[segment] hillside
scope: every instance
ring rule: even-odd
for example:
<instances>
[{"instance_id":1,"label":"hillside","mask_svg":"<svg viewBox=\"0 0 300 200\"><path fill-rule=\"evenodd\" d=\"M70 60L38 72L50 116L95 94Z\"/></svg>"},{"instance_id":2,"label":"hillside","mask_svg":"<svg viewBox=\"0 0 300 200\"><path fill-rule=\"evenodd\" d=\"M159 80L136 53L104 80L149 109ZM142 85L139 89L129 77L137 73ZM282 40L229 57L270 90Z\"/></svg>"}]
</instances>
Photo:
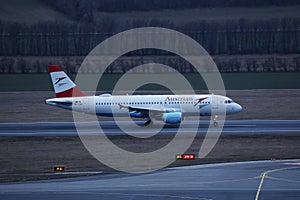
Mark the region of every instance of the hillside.
<instances>
[{"instance_id":1,"label":"hillside","mask_svg":"<svg viewBox=\"0 0 300 200\"><path fill-rule=\"evenodd\" d=\"M48 64L54 63L63 65L70 72L74 72L87 54L97 45L109 37L125 30L140 27L164 27L179 31L191 37L205 48L214 58L221 72L283 72L300 71L300 0L271 0L261 1L233 0L229 1L217 0L212 1L196 0L91 0L81 1L77 0L0 0L0 73L25 73L44 72ZM112 66L109 73L123 73L133 65L140 63L140 59L143 55L145 60L151 61L161 56L160 62L170 65L184 73L192 71L188 64L184 64L179 60L173 59L172 54L153 49L145 50L130 52Z\"/></svg>"},{"instance_id":2,"label":"hillside","mask_svg":"<svg viewBox=\"0 0 300 200\"><path fill-rule=\"evenodd\" d=\"M0 0L0 20L3 21L23 23L27 23L31 24L46 21L57 21L57 20L65 22L71 22L70 18L63 14L59 12L54 10L53 8L42 2L38 0L10 0L8 1L4 0Z\"/></svg>"},{"instance_id":3,"label":"hillside","mask_svg":"<svg viewBox=\"0 0 300 200\"><path fill-rule=\"evenodd\" d=\"M204 20L214 22L223 22L227 20L238 20L242 18L249 20L265 20L285 18L300 18L300 4L295 6L291 6L279 7L275 6L263 7L236 7L214 8L203 8L175 10L142 11L122 12L97 12L95 15L96 21L103 18L107 18L112 19L116 21L121 28L123 23L124 24L135 21L148 21L150 22L154 20L167 21L175 25L181 25L186 23L199 21Z\"/></svg>"}]
</instances>

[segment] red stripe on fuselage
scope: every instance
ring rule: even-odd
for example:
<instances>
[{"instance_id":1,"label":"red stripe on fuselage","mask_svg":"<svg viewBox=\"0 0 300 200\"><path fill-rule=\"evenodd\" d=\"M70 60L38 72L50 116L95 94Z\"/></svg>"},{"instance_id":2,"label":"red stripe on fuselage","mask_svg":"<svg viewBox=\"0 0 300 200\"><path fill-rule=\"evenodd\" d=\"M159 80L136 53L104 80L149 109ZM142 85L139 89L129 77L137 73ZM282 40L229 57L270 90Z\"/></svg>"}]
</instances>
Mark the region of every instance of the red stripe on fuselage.
<instances>
[{"instance_id":1,"label":"red stripe on fuselage","mask_svg":"<svg viewBox=\"0 0 300 200\"><path fill-rule=\"evenodd\" d=\"M206 98L199 98L199 100L197 101L201 102L209 97L204 97Z\"/></svg>"},{"instance_id":2,"label":"red stripe on fuselage","mask_svg":"<svg viewBox=\"0 0 300 200\"><path fill-rule=\"evenodd\" d=\"M87 95L79 90L78 87L73 87L75 88L72 88L68 90L58 93L56 93L56 98L71 97L76 97L87 96Z\"/></svg>"}]
</instances>

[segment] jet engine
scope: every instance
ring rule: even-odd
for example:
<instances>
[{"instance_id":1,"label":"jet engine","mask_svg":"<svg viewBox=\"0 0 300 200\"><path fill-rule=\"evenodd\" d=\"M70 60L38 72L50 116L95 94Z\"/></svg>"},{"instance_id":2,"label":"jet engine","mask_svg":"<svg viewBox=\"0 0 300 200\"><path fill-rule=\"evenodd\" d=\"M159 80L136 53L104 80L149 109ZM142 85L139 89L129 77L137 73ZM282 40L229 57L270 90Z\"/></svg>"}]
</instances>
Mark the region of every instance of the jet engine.
<instances>
[{"instance_id":1,"label":"jet engine","mask_svg":"<svg viewBox=\"0 0 300 200\"><path fill-rule=\"evenodd\" d=\"M177 124L181 122L182 118L182 113L180 112L170 112L168 113L163 113L162 118L162 120L166 123L173 124Z\"/></svg>"}]
</instances>

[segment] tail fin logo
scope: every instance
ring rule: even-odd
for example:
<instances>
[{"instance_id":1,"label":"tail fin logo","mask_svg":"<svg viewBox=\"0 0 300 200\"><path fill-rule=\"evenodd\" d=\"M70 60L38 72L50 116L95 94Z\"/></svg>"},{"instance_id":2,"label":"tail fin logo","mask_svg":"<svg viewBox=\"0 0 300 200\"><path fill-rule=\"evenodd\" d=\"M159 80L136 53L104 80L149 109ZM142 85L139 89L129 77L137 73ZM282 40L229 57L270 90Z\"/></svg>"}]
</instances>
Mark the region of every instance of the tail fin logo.
<instances>
[{"instance_id":1,"label":"tail fin logo","mask_svg":"<svg viewBox=\"0 0 300 200\"><path fill-rule=\"evenodd\" d=\"M61 81L65 79L66 78L68 77L59 77L61 78L56 78L57 82L56 80L55 85L59 84L58 85L58 87L60 87L68 83L59 83Z\"/></svg>"},{"instance_id":2,"label":"tail fin logo","mask_svg":"<svg viewBox=\"0 0 300 200\"><path fill-rule=\"evenodd\" d=\"M56 80L55 85L59 83L61 81L67 77L59 77L61 78L56 78L57 82Z\"/></svg>"}]
</instances>

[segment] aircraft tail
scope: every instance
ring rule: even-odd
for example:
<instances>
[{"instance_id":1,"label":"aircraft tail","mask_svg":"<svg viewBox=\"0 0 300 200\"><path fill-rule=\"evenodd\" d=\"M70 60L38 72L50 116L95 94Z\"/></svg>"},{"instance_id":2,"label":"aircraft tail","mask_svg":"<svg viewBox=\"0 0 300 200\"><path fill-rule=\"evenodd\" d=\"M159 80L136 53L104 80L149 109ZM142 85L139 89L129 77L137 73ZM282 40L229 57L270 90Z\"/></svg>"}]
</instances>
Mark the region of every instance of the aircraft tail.
<instances>
[{"instance_id":1,"label":"aircraft tail","mask_svg":"<svg viewBox=\"0 0 300 200\"><path fill-rule=\"evenodd\" d=\"M81 91L80 90L76 85L67 75L62 69L60 66L54 65L50 65L52 66L48 66L54 90L56 94L56 98L70 97L74 97L87 96L86 94Z\"/></svg>"}]
</instances>

